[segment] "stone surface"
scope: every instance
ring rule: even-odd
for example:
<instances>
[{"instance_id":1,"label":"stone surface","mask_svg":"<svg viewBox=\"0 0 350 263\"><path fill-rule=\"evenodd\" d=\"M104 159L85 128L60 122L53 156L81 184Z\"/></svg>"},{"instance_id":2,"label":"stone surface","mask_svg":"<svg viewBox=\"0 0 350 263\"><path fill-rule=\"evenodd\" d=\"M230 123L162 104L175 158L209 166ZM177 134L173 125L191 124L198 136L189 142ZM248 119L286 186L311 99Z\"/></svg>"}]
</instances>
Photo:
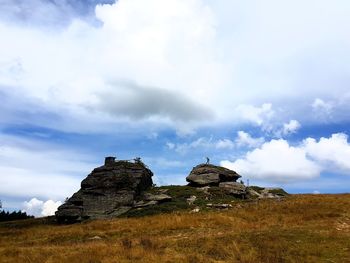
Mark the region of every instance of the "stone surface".
<instances>
[{"instance_id":1,"label":"stone surface","mask_svg":"<svg viewBox=\"0 0 350 263\"><path fill-rule=\"evenodd\" d=\"M248 197L257 198L261 198L262 196L261 194L254 190L250 188L248 188L247 191Z\"/></svg>"},{"instance_id":2,"label":"stone surface","mask_svg":"<svg viewBox=\"0 0 350 263\"><path fill-rule=\"evenodd\" d=\"M221 188L228 193L234 195L241 196L245 196L247 193L246 188L243 184L236 182L223 182L219 184L220 189Z\"/></svg>"},{"instance_id":3,"label":"stone surface","mask_svg":"<svg viewBox=\"0 0 350 263\"><path fill-rule=\"evenodd\" d=\"M196 207L196 208L190 211L190 213L196 213L200 212L200 208L198 207Z\"/></svg>"},{"instance_id":4,"label":"stone surface","mask_svg":"<svg viewBox=\"0 0 350 263\"><path fill-rule=\"evenodd\" d=\"M195 186L220 185L218 184L221 182L235 182L238 178L242 177L235 172L226 168L209 164L200 164L192 169L191 173L186 177L186 181Z\"/></svg>"},{"instance_id":5,"label":"stone surface","mask_svg":"<svg viewBox=\"0 0 350 263\"><path fill-rule=\"evenodd\" d=\"M140 202L136 202L133 207L136 208L140 208L154 205L158 204L158 201L147 201L149 202L142 201L138 201Z\"/></svg>"},{"instance_id":6,"label":"stone surface","mask_svg":"<svg viewBox=\"0 0 350 263\"><path fill-rule=\"evenodd\" d=\"M190 205L194 205L192 204L196 201L197 197L193 195L188 198L186 200L189 206Z\"/></svg>"},{"instance_id":7,"label":"stone surface","mask_svg":"<svg viewBox=\"0 0 350 263\"><path fill-rule=\"evenodd\" d=\"M56 217L59 222L69 222L80 221L84 219L91 219L115 217L125 213L133 207L135 198L141 195L142 191L149 189L153 184L152 179L153 173L141 162L115 161L111 158L106 161L106 164L93 170L81 183L81 189L77 192L62 205L58 209L56 213Z\"/></svg>"},{"instance_id":8,"label":"stone surface","mask_svg":"<svg viewBox=\"0 0 350 263\"><path fill-rule=\"evenodd\" d=\"M145 195L144 193L143 199L147 201L155 201L162 202L169 201L171 200L171 196L164 194L154 194L146 193Z\"/></svg>"}]
</instances>

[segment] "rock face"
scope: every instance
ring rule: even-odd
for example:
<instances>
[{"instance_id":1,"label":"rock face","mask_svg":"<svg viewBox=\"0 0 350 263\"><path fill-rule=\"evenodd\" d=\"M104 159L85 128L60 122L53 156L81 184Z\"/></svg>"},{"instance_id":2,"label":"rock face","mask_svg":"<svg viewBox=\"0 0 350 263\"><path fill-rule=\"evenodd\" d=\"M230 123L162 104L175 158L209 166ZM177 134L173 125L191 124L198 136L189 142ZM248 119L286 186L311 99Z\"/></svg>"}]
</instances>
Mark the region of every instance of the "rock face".
<instances>
[{"instance_id":1,"label":"rock face","mask_svg":"<svg viewBox=\"0 0 350 263\"><path fill-rule=\"evenodd\" d=\"M220 189L221 188L228 193L233 195L242 197L244 198L246 194L247 193L246 188L243 184L236 182L223 182L219 184Z\"/></svg>"},{"instance_id":2,"label":"rock face","mask_svg":"<svg viewBox=\"0 0 350 263\"><path fill-rule=\"evenodd\" d=\"M62 205L58 209L56 213L56 217L59 222L72 222L87 219L106 218L118 216L130 210L133 206L137 197L141 195L142 191L149 189L153 185L152 178L153 174L139 159L134 162L124 161L117 161L112 157L107 157L104 165L93 170L81 183L81 189L77 192Z\"/></svg>"},{"instance_id":3,"label":"rock face","mask_svg":"<svg viewBox=\"0 0 350 263\"><path fill-rule=\"evenodd\" d=\"M216 186L223 182L236 182L236 180L242 176L239 175L235 172L226 168L209 164L200 164L192 169L191 173L186 177L186 181L190 183L190 185L197 186L203 186L214 185Z\"/></svg>"}]
</instances>

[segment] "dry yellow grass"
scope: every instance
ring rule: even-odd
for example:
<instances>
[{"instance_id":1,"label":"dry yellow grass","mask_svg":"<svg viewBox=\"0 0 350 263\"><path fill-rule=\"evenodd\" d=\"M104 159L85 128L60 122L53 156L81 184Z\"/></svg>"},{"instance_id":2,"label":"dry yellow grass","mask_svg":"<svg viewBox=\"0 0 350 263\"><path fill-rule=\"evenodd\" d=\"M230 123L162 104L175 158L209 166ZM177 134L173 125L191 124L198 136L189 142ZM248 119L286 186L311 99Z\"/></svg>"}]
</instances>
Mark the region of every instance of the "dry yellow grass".
<instances>
[{"instance_id":1,"label":"dry yellow grass","mask_svg":"<svg viewBox=\"0 0 350 263\"><path fill-rule=\"evenodd\" d=\"M216 211L191 214L183 212L138 218L126 219L103 220L63 226L43 224L38 221L31 221L0 224L0 262L67 262L71 263L150 262L250 262L274 263L279 262L350 262L350 195L294 195L283 201L268 200L257 203L245 203L238 207L224 211ZM101 240L91 240L95 236L100 236Z\"/></svg>"}]
</instances>

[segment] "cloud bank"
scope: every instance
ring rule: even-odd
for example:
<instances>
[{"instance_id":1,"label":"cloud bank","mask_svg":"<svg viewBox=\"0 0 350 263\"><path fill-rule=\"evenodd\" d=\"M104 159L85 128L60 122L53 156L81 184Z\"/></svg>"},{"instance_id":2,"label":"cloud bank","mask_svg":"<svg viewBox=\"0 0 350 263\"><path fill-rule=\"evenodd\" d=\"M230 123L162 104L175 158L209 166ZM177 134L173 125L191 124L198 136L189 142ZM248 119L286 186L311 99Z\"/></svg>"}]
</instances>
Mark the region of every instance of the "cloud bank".
<instances>
[{"instance_id":1,"label":"cloud bank","mask_svg":"<svg viewBox=\"0 0 350 263\"><path fill-rule=\"evenodd\" d=\"M27 213L29 215L33 215L36 217L41 217L50 216L54 215L57 210L57 208L62 204L61 200L56 202L52 200L43 201L36 198L33 198L29 201L24 202L22 211Z\"/></svg>"},{"instance_id":2,"label":"cloud bank","mask_svg":"<svg viewBox=\"0 0 350 263\"><path fill-rule=\"evenodd\" d=\"M28 1L4 1L0 21L0 33L3 37L0 46L0 88L5 94L10 88L24 100L37 100L45 110L57 113L61 123L55 128L66 127L73 115L81 121L104 121L106 126L114 121L141 119L169 123L175 129L184 122L189 126L199 127L204 125L248 121L269 129L269 124L277 119L286 123L293 118L303 122L320 122L322 118L316 118L311 109L333 112L327 120L340 121L347 118L350 95L346 84L347 74L349 38L346 34L350 21L344 7L350 5L344 1L318 1L316 13L314 5L298 1L282 4L271 0L264 3L243 4L238 1L222 1L215 3L202 0L154 0L144 1L140 0L100 1L54 1L32 0ZM69 21L58 29L47 19ZM139 85L116 85L110 83L121 83L125 81ZM82 17L90 16L101 23L97 24ZM24 19L29 26L17 22ZM336 94L343 94L342 99L337 99ZM310 12L314 20L310 24ZM66 15L71 19L60 19ZM334 101L330 107L327 101ZM272 103L277 110L271 110ZM234 10L229 15L226 10ZM305 67L312 69L306 72Z\"/></svg>"},{"instance_id":3,"label":"cloud bank","mask_svg":"<svg viewBox=\"0 0 350 263\"><path fill-rule=\"evenodd\" d=\"M273 140L266 142L260 147L248 152L245 156L232 162L227 160L222 161L221 165L234 170L248 178L262 179L274 182L284 183L316 178L320 176L321 172L326 171L330 172L339 171L350 176L350 168L348 159L350 152L350 145L347 140L348 135L340 133L334 134L329 138L322 138L318 141L312 138L307 138L300 144L296 146L292 146L284 139Z\"/></svg>"}]
</instances>

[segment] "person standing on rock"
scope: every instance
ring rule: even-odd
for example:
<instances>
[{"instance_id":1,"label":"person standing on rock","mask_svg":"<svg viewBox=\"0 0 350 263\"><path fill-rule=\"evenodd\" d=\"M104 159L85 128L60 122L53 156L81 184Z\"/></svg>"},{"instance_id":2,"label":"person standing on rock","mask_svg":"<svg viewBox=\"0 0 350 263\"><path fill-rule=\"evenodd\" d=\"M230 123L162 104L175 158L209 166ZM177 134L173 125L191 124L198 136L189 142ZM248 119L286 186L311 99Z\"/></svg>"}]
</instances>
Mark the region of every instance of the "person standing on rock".
<instances>
[{"instance_id":1,"label":"person standing on rock","mask_svg":"<svg viewBox=\"0 0 350 263\"><path fill-rule=\"evenodd\" d=\"M210 162L210 161L209 157L206 157L206 164L209 164Z\"/></svg>"}]
</instances>

